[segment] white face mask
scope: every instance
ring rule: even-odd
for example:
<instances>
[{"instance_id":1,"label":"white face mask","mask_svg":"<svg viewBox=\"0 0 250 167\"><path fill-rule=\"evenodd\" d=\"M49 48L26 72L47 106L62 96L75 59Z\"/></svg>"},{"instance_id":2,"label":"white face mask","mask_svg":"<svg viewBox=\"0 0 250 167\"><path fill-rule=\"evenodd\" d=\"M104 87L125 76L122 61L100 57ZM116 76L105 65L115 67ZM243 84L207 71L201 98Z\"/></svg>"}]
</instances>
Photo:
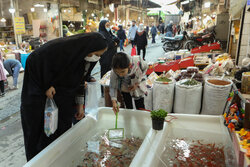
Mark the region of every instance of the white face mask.
<instances>
[{"instance_id":1,"label":"white face mask","mask_svg":"<svg viewBox=\"0 0 250 167\"><path fill-rule=\"evenodd\" d=\"M110 28L106 28L106 29L109 33L110 29Z\"/></svg>"},{"instance_id":2,"label":"white face mask","mask_svg":"<svg viewBox=\"0 0 250 167\"><path fill-rule=\"evenodd\" d=\"M95 55L90 56L92 57L87 56L86 58L85 56L85 60L89 62L96 62L100 60L100 57Z\"/></svg>"}]
</instances>

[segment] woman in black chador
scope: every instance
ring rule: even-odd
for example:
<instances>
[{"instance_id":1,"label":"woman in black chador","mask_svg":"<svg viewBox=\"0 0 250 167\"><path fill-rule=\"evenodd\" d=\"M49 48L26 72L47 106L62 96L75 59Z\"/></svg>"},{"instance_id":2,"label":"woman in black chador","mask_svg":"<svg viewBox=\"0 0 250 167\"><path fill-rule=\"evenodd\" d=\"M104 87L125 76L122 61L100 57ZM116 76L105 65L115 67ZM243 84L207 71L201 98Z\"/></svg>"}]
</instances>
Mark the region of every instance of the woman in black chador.
<instances>
[{"instance_id":1,"label":"woman in black chador","mask_svg":"<svg viewBox=\"0 0 250 167\"><path fill-rule=\"evenodd\" d=\"M96 63L100 58L101 55L106 51L107 45L105 37L98 33L87 33L53 40L48 42L33 52L27 59L23 84L21 100L21 117L24 136L24 140L27 160L31 159L43 149L65 132L72 126L72 118L74 115L78 121L84 117L83 103L84 105L84 82L89 78L91 71ZM58 108L58 127L54 134L47 137L44 131L44 111L47 96L49 98L53 98ZM77 105L77 112L75 113L75 108Z\"/></svg>"}]
</instances>

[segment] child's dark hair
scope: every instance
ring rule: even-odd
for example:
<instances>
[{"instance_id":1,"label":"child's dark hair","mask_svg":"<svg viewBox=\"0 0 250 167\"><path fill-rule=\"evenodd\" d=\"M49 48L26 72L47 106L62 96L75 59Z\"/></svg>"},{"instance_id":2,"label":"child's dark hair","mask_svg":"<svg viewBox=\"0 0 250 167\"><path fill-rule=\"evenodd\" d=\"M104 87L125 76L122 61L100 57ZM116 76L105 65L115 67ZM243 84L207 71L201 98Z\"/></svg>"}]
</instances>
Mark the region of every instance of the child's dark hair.
<instances>
[{"instance_id":1,"label":"child's dark hair","mask_svg":"<svg viewBox=\"0 0 250 167\"><path fill-rule=\"evenodd\" d=\"M112 62L112 68L115 69L119 69L117 68L121 69L124 69L129 67L130 63L130 61L127 54L122 52L120 52L116 53L113 57Z\"/></svg>"}]
</instances>

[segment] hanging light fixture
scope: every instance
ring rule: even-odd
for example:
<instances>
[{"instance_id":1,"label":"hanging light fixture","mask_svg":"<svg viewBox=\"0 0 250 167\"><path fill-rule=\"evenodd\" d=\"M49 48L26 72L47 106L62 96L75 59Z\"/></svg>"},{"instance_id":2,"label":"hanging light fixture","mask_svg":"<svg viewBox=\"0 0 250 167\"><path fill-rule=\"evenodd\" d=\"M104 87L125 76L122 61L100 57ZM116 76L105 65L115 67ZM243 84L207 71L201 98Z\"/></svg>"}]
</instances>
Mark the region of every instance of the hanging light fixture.
<instances>
[{"instance_id":1,"label":"hanging light fixture","mask_svg":"<svg viewBox=\"0 0 250 167\"><path fill-rule=\"evenodd\" d=\"M70 27L74 28L76 26L71 22L69 26Z\"/></svg>"},{"instance_id":2,"label":"hanging light fixture","mask_svg":"<svg viewBox=\"0 0 250 167\"><path fill-rule=\"evenodd\" d=\"M206 2L204 5L205 8L209 8L211 6L211 2Z\"/></svg>"},{"instance_id":3,"label":"hanging light fixture","mask_svg":"<svg viewBox=\"0 0 250 167\"><path fill-rule=\"evenodd\" d=\"M5 23L7 21L5 20L7 19L3 18L2 17L1 22Z\"/></svg>"},{"instance_id":4,"label":"hanging light fixture","mask_svg":"<svg viewBox=\"0 0 250 167\"><path fill-rule=\"evenodd\" d=\"M35 4L34 7L39 7L43 8L45 6L43 4L37 3L39 4Z\"/></svg>"},{"instance_id":5,"label":"hanging light fixture","mask_svg":"<svg viewBox=\"0 0 250 167\"><path fill-rule=\"evenodd\" d=\"M9 12L13 14L14 12L15 14L15 9L13 8L9 8Z\"/></svg>"}]
</instances>

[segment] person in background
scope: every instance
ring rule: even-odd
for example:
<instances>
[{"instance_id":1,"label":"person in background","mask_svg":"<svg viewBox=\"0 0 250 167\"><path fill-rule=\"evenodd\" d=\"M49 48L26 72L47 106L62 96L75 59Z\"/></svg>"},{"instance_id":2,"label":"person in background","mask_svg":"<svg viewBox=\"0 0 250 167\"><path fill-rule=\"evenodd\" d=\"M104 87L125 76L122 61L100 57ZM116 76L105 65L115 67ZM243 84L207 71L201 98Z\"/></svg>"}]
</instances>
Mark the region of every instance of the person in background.
<instances>
[{"instance_id":1,"label":"person in background","mask_svg":"<svg viewBox=\"0 0 250 167\"><path fill-rule=\"evenodd\" d=\"M143 50L143 60L145 60L146 51L147 43L147 36L145 31L144 30L144 25L142 24L140 24L137 33L136 31L135 39L135 43L137 47L137 55L140 55L140 51Z\"/></svg>"},{"instance_id":2,"label":"person in background","mask_svg":"<svg viewBox=\"0 0 250 167\"><path fill-rule=\"evenodd\" d=\"M155 38L157 34L157 29L154 24L153 22L152 24L151 31L152 39L152 43L156 43Z\"/></svg>"},{"instance_id":3,"label":"person in background","mask_svg":"<svg viewBox=\"0 0 250 167\"><path fill-rule=\"evenodd\" d=\"M107 50L107 40L99 33L83 33L63 38L59 38L49 41L31 53L26 62L21 99L21 117L26 155L28 161L35 156L46 147L69 129L72 127L72 117L75 116L77 120L81 120L85 114L83 107L84 101L84 95L81 93L84 92L84 83L91 67L91 63L97 63L101 55ZM56 131L48 137L44 131L44 115L46 100L46 98L53 99L58 107L58 126ZM77 107L77 113L74 113L76 105Z\"/></svg>"},{"instance_id":4,"label":"person in background","mask_svg":"<svg viewBox=\"0 0 250 167\"><path fill-rule=\"evenodd\" d=\"M119 27L119 29L117 33L117 37L119 38L120 42L120 51L124 51L124 47L123 49L124 45L124 43L126 39L126 37L125 30L124 30L122 25L117 26Z\"/></svg>"},{"instance_id":5,"label":"person in background","mask_svg":"<svg viewBox=\"0 0 250 167\"><path fill-rule=\"evenodd\" d=\"M164 34L165 26L165 24L163 22L161 25L161 33Z\"/></svg>"},{"instance_id":6,"label":"person in background","mask_svg":"<svg viewBox=\"0 0 250 167\"><path fill-rule=\"evenodd\" d=\"M181 28L179 24L177 26L177 34L179 35L181 31Z\"/></svg>"},{"instance_id":7,"label":"person in background","mask_svg":"<svg viewBox=\"0 0 250 167\"><path fill-rule=\"evenodd\" d=\"M166 36L168 37L172 37L173 35L173 21L171 20L167 26L166 29Z\"/></svg>"},{"instance_id":8,"label":"person in background","mask_svg":"<svg viewBox=\"0 0 250 167\"><path fill-rule=\"evenodd\" d=\"M135 45L135 39L134 41L136 33L138 28L137 29L136 22L137 21L132 21L132 25L129 30L129 33L128 38L131 42L133 48Z\"/></svg>"},{"instance_id":9,"label":"person in background","mask_svg":"<svg viewBox=\"0 0 250 167\"><path fill-rule=\"evenodd\" d=\"M136 109L143 109L145 108L144 101L144 95L147 95L147 92L145 76L148 66L146 62L142 60L140 56L129 56L123 52L119 52L113 57L112 64L112 69L110 79L110 94L112 101L114 113L118 112L117 99L117 90L120 90L122 93L126 108L129 109L133 109L133 105L132 98L134 98Z\"/></svg>"},{"instance_id":10,"label":"person in background","mask_svg":"<svg viewBox=\"0 0 250 167\"><path fill-rule=\"evenodd\" d=\"M18 60L12 59L8 59L3 62L4 66L4 68L8 71L9 75L13 77L13 87L10 89L18 89L18 80L19 72L22 66L20 62Z\"/></svg>"},{"instance_id":11,"label":"person in background","mask_svg":"<svg viewBox=\"0 0 250 167\"><path fill-rule=\"evenodd\" d=\"M5 91L4 84L5 80L7 80L6 74L3 63L3 54L1 50L0 51L0 97L3 97L5 95Z\"/></svg>"},{"instance_id":12,"label":"person in background","mask_svg":"<svg viewBox=\"0 0 250 167\"><path fill-rule=\"evenodd\" d=\"M117 53L117 50L118 44L120 41L119 39L112 34L110 27L110 22L107 20L102 20L99 25L99 33L101 33L106 39L108 44L108 48L107 50L102 56L99 62L100 62L101 70L101 78L109 71L111 70L111 65L113 56ZM103 97L104 95L103 87L101 88L102 94Z\"/></svg>"},{"instance_id":13,"label":"person in background","mask_svg":"<svg viewBox=\"0 0 250 167\"><path fill-rule=\"evenodd\" d=\"M147 37L148 39L149 37L149 26L147 25L145 30Z\"/></svg>"},{"instance_id":14,"label":"person in background","mask_svg":"<svg viewBox=\"0 0 250 167\"><path fill-rule=\"evenodd\" d=\"M175 23L173 26L173 36L175 36L177 32L177 28Z\"/></svg>"}]
</instances>

